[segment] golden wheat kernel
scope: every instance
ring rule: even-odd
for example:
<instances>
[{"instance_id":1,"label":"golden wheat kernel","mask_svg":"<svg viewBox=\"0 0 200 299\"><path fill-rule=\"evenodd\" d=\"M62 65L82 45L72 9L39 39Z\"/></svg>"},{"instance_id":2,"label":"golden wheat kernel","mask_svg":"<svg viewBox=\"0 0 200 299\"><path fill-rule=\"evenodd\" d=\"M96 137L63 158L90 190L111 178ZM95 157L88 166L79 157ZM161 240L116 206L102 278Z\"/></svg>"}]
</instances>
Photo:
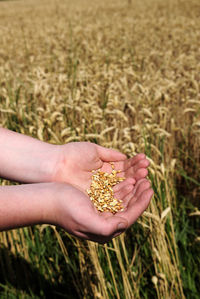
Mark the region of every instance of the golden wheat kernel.
<instances>
[{"instance_id":1,"label":"golden wheat kernel","mask_svg":"<svg viewBox=\"0 0 200 299\"><path fill-rule=\"evenodd\" d=\"M112 169L114 169L114 163L112 162L108 163L111 165Z\"/></svg>"},{"instance_id":2,"label":"golden wheat kernel","mask_svg":"<svg viewBox=\"0 0 200 299\"><path fill-rule=\"evenodd\" d=\"M112 188L113 186L123 179L120 179L116 176L118 172L115 170L113 165L113 169L112 173L108 174L101 171L97 171L95 175L92 176L92 180L90 188L90 191L87 193L91 196L89 197L94 197L93 201L97 210L102 212L105 211L109 211L113 213L114 214L119 211L122 207L120 203L114 197L114 192Z\"/></svg>"}]
</instances>

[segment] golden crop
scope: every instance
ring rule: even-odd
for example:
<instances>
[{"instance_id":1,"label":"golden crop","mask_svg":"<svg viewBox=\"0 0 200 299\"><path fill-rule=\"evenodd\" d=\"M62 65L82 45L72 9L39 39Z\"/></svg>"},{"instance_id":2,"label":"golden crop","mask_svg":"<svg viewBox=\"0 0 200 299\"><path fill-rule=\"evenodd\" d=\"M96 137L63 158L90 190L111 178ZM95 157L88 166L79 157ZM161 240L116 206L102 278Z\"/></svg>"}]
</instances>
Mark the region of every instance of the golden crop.
<instances>
[{"instance_id":1,"label":"golden crop","mask_svg":"<svg viewBox=\"0 0 200 299\"><path fill-rule=\"evenodd\" d=\"M74 141L91 141L107 147L116 148L131 157L139 152L145 152L151 161L149 174L155 191L155 195L147 212L137 222L148 235L146 243L151 249L151 262L155 272L152 279L158 298L179 298L184 298L182 281L180 275L173 213L179 206L179 199L184 196L196 206L199 206L200 185L200 157L200 25L199 18L200 4L199 0L131 0L73 0L24 0L0 2L0 125L19 132L24 133L48 142L62 144ZM91 291L95 298L120 297L113 265L108 254L115 254L118 265L117 273L122 273L123 298L141 298L139 290L143 275L148 272L139 256L141 248L137 243L126 251L127 238L124 233L119 239L113 240L112 249L106 245L102 249L106 258L113 287L109 286L98 258L99 247L89 242L85 249L76 241L77 248L80 255L80 269L84 298L88 298L88 282L96 276L96 284L91 282ZM1 233L0 240L15 253L15 247L12 238L19 240L18 234ZM22 241L20 250L28 260L25 241ZM67 261L67 249L58 236L62 249ZM89 258L92 265L92 272L87 262Z\"/></svg>"},{"instance_id":2,"label":"golden crop","mask_svg":"<svg viewBox=\"0 0 200 299\"><path fill-rule=\"evenodd\" d=\"M91 200L98 211L102 212L107 211L105 212L110 212L114 214L118 212L123 210L122 200L118 200L118 199L114 197L114 194L113 187L117 184L125 179L126 178L120 177L116 175L122 171L118 170L114 170L114 164L111 163L112 171L111 173L107 173L100 170L94 171L93 172L91 185L87 192Z\"/></svg>"}]
</instances>

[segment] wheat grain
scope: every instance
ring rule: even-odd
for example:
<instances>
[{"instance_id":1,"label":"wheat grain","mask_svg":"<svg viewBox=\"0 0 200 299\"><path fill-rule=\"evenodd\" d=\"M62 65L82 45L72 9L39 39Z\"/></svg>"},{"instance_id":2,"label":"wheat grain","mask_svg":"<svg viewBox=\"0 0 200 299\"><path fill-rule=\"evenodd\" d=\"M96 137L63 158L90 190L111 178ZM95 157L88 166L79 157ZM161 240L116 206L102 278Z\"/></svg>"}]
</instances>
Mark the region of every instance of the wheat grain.
<instances>
[{"instance_id":1,"label":"wheat grain","mask_svg":"<svg viewBox=\"0 0 200 299\"><path fill-rule=\"evenodd\" d=\"M118 170L114 170L114 164L110 163L112 168L112 172L110 173L104 172L99 169L99 170L95 171L93 170L92 180L91 184L90 189L87 189L87 192L91 200L98 211L103 212L110 212L114 214L118 212L123 210L122 200L119 200L114 197L114 194L113 187L117 184L125 179L126 178L120 177L116 175L122 171Z\"/></svg>"}]
</instances>

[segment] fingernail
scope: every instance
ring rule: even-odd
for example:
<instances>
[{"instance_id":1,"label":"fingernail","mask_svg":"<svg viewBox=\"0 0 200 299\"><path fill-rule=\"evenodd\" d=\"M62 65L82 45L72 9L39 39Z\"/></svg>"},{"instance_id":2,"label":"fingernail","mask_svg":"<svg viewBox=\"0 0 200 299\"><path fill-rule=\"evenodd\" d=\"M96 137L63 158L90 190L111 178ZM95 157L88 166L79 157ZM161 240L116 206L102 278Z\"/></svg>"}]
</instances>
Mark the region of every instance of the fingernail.
<instances>
[{"instance_id":1,"label":"fingernail","mask_svg":"<svg viewBox=\"0 0 200 299\"><path fill-rule=\"evenodd\" d=\"M126 225L125 223L119 223L118 226L118 230L125 230L127 226Z\"/></svg>"}]
</instances>

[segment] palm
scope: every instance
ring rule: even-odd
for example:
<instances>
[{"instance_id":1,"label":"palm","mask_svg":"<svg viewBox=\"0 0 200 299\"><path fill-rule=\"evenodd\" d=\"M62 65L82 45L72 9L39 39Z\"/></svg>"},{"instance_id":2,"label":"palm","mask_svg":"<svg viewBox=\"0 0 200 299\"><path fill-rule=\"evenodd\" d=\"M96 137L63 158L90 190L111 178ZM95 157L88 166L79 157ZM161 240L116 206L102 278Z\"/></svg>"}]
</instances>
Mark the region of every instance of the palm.
<instances>
[{"instance_id":1,"label":"palm","mask_svg":"<svg viewBox=\"0 0 200 299\"><path fill-rule=\"evenodd\" d=\"M120 212L114 215L110 213L100 213L96 210L86 194L78 189L71 185L63 184L58 188L60 196L59 195L60 200L56 211L58 216L55 223L62 227L70 233L79 237L103 243L107 242L119 234L132 225L147 207L153 194L153 190L150 188L150 184L146 179L142 179L137 182L132 195L127 198L126 194L121 194L120 198L123 202L125 207L128 207L124 212ZM118 225L123 223L123 228L118 226Z\"/></svg>"},{"instance_id":2,"label":"palm","mask_svg":"<svg viewBox=\"0 0 200 299\"><path fill-rule=\"evenodd\" d=\"M64 146L63 145L62 158L63 164L58 168L56 180L66 182L76 186L82 189L82 190L86 190L91 185L92 170L100 169L105 172L111 172L112 168L111 167L110 162L114 162L115 169L122 171L119 175L127 178L131 178L137 181L147 175L146 167L150 164L143 154L137 155L133 158L129 159L126 159L125 156L115 151L104 148L92 143L84 142L78 143L70 143Z\"/></svg>"}]
</instances>

